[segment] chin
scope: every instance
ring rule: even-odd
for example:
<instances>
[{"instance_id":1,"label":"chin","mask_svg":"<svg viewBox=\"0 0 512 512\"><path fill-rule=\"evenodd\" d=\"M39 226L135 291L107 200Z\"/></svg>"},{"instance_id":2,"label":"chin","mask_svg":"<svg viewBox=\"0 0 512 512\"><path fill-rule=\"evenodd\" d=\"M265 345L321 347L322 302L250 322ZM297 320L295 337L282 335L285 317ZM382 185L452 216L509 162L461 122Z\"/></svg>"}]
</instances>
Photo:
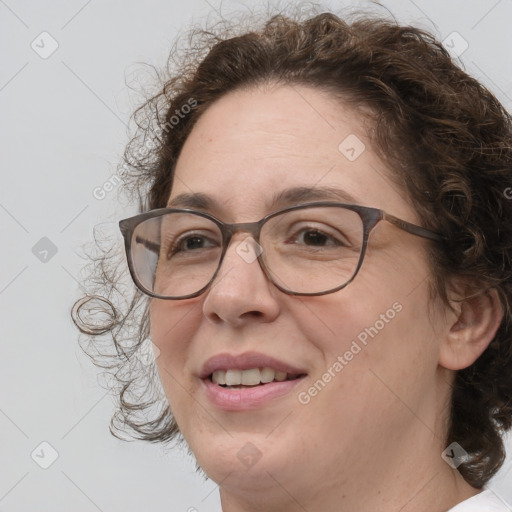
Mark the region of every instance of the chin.
<instances>
[{"instance_id":1,"label":"chin","mask_svg":"<svg viewBox=\"0 0 512 512\"><path fill-rule=\"evenodd\" d=\"M293 450L287 449L287 445L278 441L274 442L261 434L248 434L232 433L233 438L224 432L220 436L212 437L203 437L197 442L192 441L190 446L198 463L204 472L214 481L227 487L235 487L240 491L246 491L264 489L270 486L275 487L275 481L272 477L280 480L287 480L286 475L300 462L291 460L295 458Z\"/></svg>"}]
</instances>

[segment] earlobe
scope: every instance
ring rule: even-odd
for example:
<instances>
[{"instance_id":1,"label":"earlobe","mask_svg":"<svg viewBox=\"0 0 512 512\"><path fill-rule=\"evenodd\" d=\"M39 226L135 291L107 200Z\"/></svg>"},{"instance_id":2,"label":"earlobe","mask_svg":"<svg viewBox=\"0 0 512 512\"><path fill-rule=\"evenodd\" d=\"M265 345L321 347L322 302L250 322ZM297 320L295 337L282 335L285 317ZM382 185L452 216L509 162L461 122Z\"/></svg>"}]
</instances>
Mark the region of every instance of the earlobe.
<instances>
[{"instance_id":1,"label":"earlobe","mask_svg":"<svg viewBox=\"0 0 512 512\"><path fill-rule=\"evenodd\" d=\"M460 370L472 365L485 350L494 338L503 318L503 309L500 302L497 290L493 288L480 292L462 300L456 310L455 320L449 329L440 349L439 365L451 370Z\"/></svg>"}]
</instances>

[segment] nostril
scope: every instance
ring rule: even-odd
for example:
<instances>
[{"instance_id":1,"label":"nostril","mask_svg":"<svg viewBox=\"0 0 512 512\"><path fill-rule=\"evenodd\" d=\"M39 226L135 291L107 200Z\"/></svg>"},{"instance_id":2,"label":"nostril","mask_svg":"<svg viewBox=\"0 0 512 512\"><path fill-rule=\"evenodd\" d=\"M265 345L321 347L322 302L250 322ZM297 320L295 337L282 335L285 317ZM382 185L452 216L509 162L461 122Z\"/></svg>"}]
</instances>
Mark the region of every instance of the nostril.
<instances>
[{"instance_id":1,"label":"nostril","mask_svg":"<svg viewBox=\"0 0 512 512\"><path fill-rule=\"evenodd\" d=\"M250 311L243 314L242 317L247 315L248 316L260 317L264 315L263 314L261 311L253 310L254 311Z\"/></svg>"}]
</instances>

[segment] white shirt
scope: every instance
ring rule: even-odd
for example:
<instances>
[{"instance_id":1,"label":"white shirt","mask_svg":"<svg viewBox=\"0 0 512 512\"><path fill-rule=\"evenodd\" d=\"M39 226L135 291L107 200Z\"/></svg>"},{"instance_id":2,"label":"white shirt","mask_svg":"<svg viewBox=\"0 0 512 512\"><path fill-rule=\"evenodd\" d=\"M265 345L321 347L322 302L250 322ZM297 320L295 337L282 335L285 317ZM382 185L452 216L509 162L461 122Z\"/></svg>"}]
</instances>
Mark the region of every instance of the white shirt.
<instances>
[{"instance_id":1,"label":"white shirt","mask_svg":"<svg viewBox=\"0 0 512 512\"><path fill-rule=\"evenodd\" d=\"M495 493L490 490L485 490L480 493L461 503L452 508L447 512L512 512L512 505L508 504L498 497Z\"/></svg>"}]
</instances>

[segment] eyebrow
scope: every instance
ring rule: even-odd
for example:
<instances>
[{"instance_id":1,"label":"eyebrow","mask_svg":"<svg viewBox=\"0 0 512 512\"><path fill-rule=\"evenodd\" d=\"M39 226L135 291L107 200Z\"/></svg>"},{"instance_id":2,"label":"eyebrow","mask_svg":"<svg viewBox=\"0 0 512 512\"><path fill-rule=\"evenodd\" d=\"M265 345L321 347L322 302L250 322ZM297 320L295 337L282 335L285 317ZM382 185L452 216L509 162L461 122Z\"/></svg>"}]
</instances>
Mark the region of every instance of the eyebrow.
<instances>
[{"instance_id":1,"label":"eyebrow","mask_svg":"<svg viewBox=\"0 0 512 512\"><path fill-rule=\"evenodd\" d=\"M345 190L333 187L306 187L302 186L283 190L273 196L267 208L271 211L284 207L311 201L330 200L354 204L360 204L359 200ZM167 206L169 208L190 208L208 211L213 211L221 209L220 204L212 197L203 193L184 193L177 196L170 201Z\"/></svg>"}]
</instances>

